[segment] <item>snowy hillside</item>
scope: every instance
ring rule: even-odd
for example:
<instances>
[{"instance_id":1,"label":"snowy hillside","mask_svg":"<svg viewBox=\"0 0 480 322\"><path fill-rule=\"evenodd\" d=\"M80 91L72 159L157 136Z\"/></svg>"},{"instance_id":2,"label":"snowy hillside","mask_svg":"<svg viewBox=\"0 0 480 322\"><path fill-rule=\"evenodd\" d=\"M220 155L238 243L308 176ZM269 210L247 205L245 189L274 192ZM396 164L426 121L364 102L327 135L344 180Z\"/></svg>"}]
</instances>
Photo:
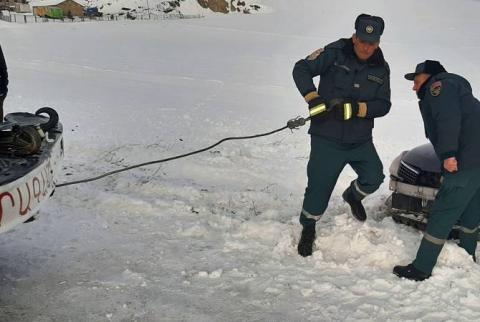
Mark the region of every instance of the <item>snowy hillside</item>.
<instances>
[{"instance_id":1,"label":"snowy hillside","mask_svg":"<svg viewBox=\"0 0 480 322\"><path fill-rule=\"evenodd\" d=\"M285 131L260 139L225 143L209 152L163 164L133 170L90 183L59 188L41 211L37 220L0 235L0 321L462 321L480 321L480 267L452 242L448 242L430 279L422 283L400 280L391 273L393 265L409 263L417 249L422 233L395 223L386 215L384 203L389 195L387 179L377 193L365 199L369 219L362 225L350 217L340 195L355 176L350 168L344 170L334 191L329 208L317 226L318 236L312 258L298 257L296 247L300 232L298 217L306 181L309 140L306 127L298 131ZM0 20L0 41L8 64L11 81L5 111L33 111L42 106L56 107L64 126L65 150L64 168L57 181L64 182L93 176L122 167L196 150L228 136L257 134L281 127L291 118L308 111L292 80L291 71L295 62L318 48L353 33L353 21L360 12L381 15L387 23L381 45L392 71L392 112L375 122L374 139L388 178L388 165L400 152L426 142L415 94L402 76L425 58L439 59L448 70L465 76L470 80L477 98L480 94L480 66L478 59L480 1L467 0L381 1L262 0L265 12L253 15L208 14L204 19L31 24L10 24Z\"/></svg>"},{"instance_id":2,"label":"snowy hillside","mask_svg":"<svg viewBox=\"0 0 480 322\"><path fill-rule=\"evenodd\" d=\"M169 0L76 0L86 8L95 7L103 14L125 14L129 13L133 16L139 15L156 15L169 14L196 15L203 16L213 14L222 14L231 13L248 14L267 13L272 9L262 4L262 0ZM29 3L36 6L57 4L58 2L47 0L30 0ZM7 16L10 13L6 12Z\"/></svg>"},{"instance_id":3,"label":"snowy hillside","mask_svg":"<svg viewBox=\"0 0 480 322\"><path fill-rule=\"evenodd\" d=\"M181 0L175 1L153 0L88 0L87 2L89 7L98 7L100 12L107 14L115 14L123 12L135 10L136 12L143 13L147 13L149 12L153 14L170 13L197 14L208 14L209 10L201 7L197 1L198 0Z\"/></svg>"}]
</instances>

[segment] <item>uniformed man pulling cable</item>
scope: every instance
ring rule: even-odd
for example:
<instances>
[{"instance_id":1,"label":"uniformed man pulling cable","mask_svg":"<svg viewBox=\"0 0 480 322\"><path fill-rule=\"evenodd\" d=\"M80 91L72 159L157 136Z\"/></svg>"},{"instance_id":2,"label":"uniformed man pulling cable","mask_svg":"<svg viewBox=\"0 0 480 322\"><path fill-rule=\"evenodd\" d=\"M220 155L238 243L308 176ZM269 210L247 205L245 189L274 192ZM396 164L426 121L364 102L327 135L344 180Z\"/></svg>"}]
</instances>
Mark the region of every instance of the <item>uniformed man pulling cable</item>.
<instances>
[{"instance_id":1,"label":"uniformed man pulling cable","mask_svg":"<svg viewBox=\"0 0 480 322\"><path fill-rule=\"evenodd\" d=\"M366 213L361 200L378 189L384 178L382 165L372 141L372 131L375 118L385 116L390 111L390 71L379 46L380 38L384 29L384 22L382 18L361 13L355 21L355 32L350 39L341 39L315 51L305 59L299 60L294 66L293 75L296 86L308 105L312 118L309 132L311 136L311 151L307 169L308 183L305 193L300 219L303 229L297 252L302 256L312 255L312 249L315 238L315 225L326 210L332 191L343 168L349 164L358 175L342 195L351 208L353 216L360 221L366 221ZM320 76L320 81L317 89L313 82L315 76Z\"/></svg>"},{"instance_id":2,"label":"uniformed man pulling cable","mask_svg":"<svg viewBox=\"0 0 480 322\"><path fill-rule=\"evenodd\" d=\"M417 65L415 72L404 75L407 80L414 81L413 90L417 92L420 109L424 124L426 137L430 140L443 166L443 181L435 200L424 235L417 253L416 259L410 264L406 266L395 266L393 271L397 276L419 281L429 278L435 265L442 248L454 224L458 224L460 228L459 237L460 241L459 246L463 248L475 259L475 251L477 246L478 228L480 220L480 102L473 96L471 86L465 78L451 73L447 73L443 66L437 61L428 60Z\"/></svg>"},{"instance_id":3,"label":"uniformed man pulling cable","mask_svg":"<svg viewBox=\"0 0 480 322\"><path fill-rule=\"evenodd\" d=\"M8 91L8 77L7 68L3 53L1 46L0 47L0 122L3 121L4 112L3 111L3 103Z\"/></svg>"}]
</instances>

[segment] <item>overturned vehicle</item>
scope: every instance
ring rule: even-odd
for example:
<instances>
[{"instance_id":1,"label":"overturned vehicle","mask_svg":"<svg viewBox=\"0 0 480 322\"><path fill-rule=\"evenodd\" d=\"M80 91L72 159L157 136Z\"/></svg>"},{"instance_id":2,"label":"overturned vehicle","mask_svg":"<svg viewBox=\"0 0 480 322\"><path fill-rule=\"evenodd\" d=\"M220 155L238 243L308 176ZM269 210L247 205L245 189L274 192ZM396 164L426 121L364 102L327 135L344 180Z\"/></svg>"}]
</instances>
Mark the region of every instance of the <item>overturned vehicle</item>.
<instances>
[{"instance_id":1,"label":"overturned vehicle","mask_svg":"<svg viewBox=\"0 0 480 322\"><path fill-rule=\"evenodd\" d=\"M392 192L391 196L387 199L387 204L391 211L391 215L395 222L402 223L416 228L422 230L426 228L427 221L433 205L435 197L441 185L441 164L435 153L433 146L429 142L410 150L402 152L392 163L389 170L390 174L390 178L389 187ZM454 226L450 235L451 238L455 238L458 234L458 227Z\"/></svg>"},{"instance_id":2,"label":"overturned vehicle","mask_svg":"<svg viewBox=\"0 0 480 322\"><path fill-rule=\"evenodd\" d=\"M33 216L38 212L40 208L52 194L55 188L55 174L58 170L63 156L63 140L62 136L63 128L56 111L48 107L38 109L35 114L23 112L10 113L5 116L5 121L0 123L0 233L6 232L21 223L33 220Z\"/></svg>"}]
</instances>

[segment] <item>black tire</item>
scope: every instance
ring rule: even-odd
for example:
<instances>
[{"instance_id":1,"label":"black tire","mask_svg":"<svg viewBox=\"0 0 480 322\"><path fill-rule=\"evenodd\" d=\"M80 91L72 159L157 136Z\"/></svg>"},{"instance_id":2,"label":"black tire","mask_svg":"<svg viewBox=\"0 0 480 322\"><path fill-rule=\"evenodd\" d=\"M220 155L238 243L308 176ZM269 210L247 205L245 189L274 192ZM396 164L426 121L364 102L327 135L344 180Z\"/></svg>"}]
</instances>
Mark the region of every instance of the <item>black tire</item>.
<instances>
[{"instance_id":1,"label":"black tire","mask_svg":"<svg viewBox=\"0 0 480 322\"><path fill-rule=\"evenodd\" d=\"M47 107L43 107L41 108L35 112L35 115L47 114L49 118L47 122L45 123L40 124L41 129L45 132L46 132L53 128L58 124L59 118L58 114L53 108Z\"/></svg>"}]
</instances>

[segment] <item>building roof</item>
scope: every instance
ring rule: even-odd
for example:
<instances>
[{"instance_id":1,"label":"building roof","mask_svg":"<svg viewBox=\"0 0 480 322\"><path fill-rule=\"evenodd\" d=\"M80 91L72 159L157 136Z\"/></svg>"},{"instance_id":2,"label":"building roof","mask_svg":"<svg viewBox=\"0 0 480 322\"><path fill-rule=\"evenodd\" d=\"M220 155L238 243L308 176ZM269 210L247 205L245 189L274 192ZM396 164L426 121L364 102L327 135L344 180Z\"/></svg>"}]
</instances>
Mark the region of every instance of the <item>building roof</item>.
<instances>
[{"instance_id":1,"label":"building roof","mask_svg":"<svg viewBox=\"0 0 480 322\"><path fill-rule=\"evenodd\" d=\"M30 6L35 7L50 6L54 6L66 1L67 0L35 0L37 1L33 1L29 2ZM87 6L87 3L81 0L72 0L80 5L85 6Z\"/></svg>"}]
</instances>

